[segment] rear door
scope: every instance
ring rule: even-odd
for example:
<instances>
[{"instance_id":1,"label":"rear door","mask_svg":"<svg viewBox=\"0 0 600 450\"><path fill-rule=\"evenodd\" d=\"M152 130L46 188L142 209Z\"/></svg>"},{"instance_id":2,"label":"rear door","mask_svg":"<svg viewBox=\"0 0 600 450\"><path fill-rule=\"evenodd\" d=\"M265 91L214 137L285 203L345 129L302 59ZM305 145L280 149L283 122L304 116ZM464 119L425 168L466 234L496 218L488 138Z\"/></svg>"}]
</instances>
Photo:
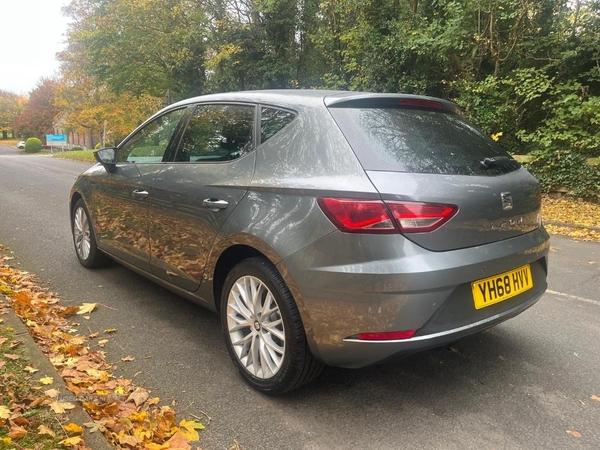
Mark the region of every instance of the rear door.
<instances>
[{"instance_id":1,"label":"rear door","mask_svg":"<svg viewBox=\"0 0 600 450\"><path fill-rule=\"evenodd\" d=\"M195 291L199 287L212 244L221 226L246 193L254 171L255 157L255 136L256 106L246 104L202 104L196 106L184 132L177 150L155 175L152 186L152 195L149 200L151 263L153 273L175 285L189 291Z\"/></svg>"},{"instance_id":2,"label":"rear door","mask_svg":"<svg viewBox=\"0 0 600 450\"><path fill-rule=\"evenodd\" d=\"M330 103L329 109L382 198L389 202L400 201L434 203L456 205L459 211L444 225L432 232L406 233L406 237L425 248L435 251L441 251L476 246L517 236L537 229L540 222L539 188L537 180L524 169L499 145L458 115L453 104L441 101L396 96L348 102L340 101Z\"/></svg>"}]
</instances>

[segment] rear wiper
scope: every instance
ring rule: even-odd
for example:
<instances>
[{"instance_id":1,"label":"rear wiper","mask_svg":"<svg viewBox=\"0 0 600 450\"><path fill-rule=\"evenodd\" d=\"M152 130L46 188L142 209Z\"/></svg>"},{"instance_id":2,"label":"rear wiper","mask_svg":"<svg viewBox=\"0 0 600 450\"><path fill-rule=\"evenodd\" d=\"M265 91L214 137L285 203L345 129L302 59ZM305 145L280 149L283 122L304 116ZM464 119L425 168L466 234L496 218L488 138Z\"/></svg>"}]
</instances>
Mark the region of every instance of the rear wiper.
<instances>
[{"instance_id":1,"label":"rear wiper","mask_svg":"<svg viewBox=\"0 0 600 450\"><path fill-rule=\"evenodd\" d=\"M497 157L492 157L486 158L482 161L480 161L480 164L482 168L487 170L488 169L494 166L500 165L512 160L512 158L505 156L495 156Z\"/></svg>"}]
</instances>

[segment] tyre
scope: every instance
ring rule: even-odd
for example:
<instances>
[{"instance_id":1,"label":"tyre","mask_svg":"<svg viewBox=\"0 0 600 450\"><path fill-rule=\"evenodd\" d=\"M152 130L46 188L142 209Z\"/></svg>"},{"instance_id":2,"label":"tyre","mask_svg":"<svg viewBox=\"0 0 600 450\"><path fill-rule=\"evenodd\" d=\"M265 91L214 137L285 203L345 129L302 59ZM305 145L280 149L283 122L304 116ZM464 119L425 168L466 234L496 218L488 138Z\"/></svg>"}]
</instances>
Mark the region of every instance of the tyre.
<instances>
[{"instance_id":1,"label":"tyre","mask_svg":"<svg viewBox=\"0 0 600 450\"><path fill-rule=\"evenodd\" d=\"M97 246L95 235L88 211L83 200L79 199L75 204L73 210L71 220L72 233L76 254L81 265L87 268L97 268L105 266L110 262L109 258L98 249Z\"/></svg>"},{"instance_id":2,"label":"tyre","mask_svg":"<svg viewBox=\"0 0 600 450\"><path fill-rule=\"evenodd\" d=\"M226 277L221 299L221 317L224 336L229 354L240 373L253 388L270 395L278 395L299 387L317 377L325 365L316 359L310 351L301 318L294 300L282 277L274 266L264 258L254 257L238 263Z\"/></svg>"}]
</instances>

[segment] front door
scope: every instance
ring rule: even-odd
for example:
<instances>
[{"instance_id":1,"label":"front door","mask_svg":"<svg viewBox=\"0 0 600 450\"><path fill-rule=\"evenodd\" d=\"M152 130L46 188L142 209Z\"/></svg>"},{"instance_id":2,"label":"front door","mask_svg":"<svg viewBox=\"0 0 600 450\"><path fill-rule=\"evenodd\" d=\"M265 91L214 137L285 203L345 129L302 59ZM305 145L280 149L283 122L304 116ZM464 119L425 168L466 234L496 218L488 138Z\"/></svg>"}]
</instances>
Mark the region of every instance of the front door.
<instances>
[{"instance_id":1,"label":"front door","mask_svg":"<svg viewBox=\"0 0 600 450\"><path fill-rule=\"evenodd\" d=\"M107 252L124 261L149 272L150 244L149 235L148 202L152 181L161 168L163 157L175 142L174 136L186 109L179 109L165 114L153 120L135 132L118 148L117 155L118 163L113 171L104 173L103 176L92 177L94 196L92 202L97 220L96 227L99 245Z\"/></svg>"}]
</instances>

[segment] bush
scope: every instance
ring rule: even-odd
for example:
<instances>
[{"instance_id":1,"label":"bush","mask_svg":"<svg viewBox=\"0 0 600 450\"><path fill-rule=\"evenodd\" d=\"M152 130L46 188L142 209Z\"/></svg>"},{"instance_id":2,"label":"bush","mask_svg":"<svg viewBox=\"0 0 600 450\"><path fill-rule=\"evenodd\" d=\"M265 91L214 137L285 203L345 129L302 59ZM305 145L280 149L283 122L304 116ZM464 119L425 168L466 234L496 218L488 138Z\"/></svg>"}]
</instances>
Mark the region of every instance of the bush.
<instances>
[{"instance_id":1,"label":"bush","mask_svg":"<svg viewBox=\"0 0 600 450\"><path fill-rule=\"evenodd\" d=\"M36 138L28 138L25 144L25 152L28 153L37 153L41 151L42 149L42 143L40 139Z\"/></svg>"},{"instance_id":2,"label":"bush","mask_svg":"<svg viewBox=\"0 0 600 450\"><path fill-rule=\"evenodd\" d=\"M70 151L82 151L83 149L83 148L79 146L75 146L71 148Z\"/></svg>"},{"instance_id":3,"label":"bush","mask_svg":"<svg viewBox=\"0 0 600 450\"><path fill-rule=\"evenodd\" d=\"M595 198L600 190L600 167L589 165L584 157L579 154L569 151L538 150L529 154L533 159L528 163L523 164L529 171L540 180L541 188L545 193L563 188L567 190L568 194L578 197L585 198Z\"/></svg>"}]
</instances>

